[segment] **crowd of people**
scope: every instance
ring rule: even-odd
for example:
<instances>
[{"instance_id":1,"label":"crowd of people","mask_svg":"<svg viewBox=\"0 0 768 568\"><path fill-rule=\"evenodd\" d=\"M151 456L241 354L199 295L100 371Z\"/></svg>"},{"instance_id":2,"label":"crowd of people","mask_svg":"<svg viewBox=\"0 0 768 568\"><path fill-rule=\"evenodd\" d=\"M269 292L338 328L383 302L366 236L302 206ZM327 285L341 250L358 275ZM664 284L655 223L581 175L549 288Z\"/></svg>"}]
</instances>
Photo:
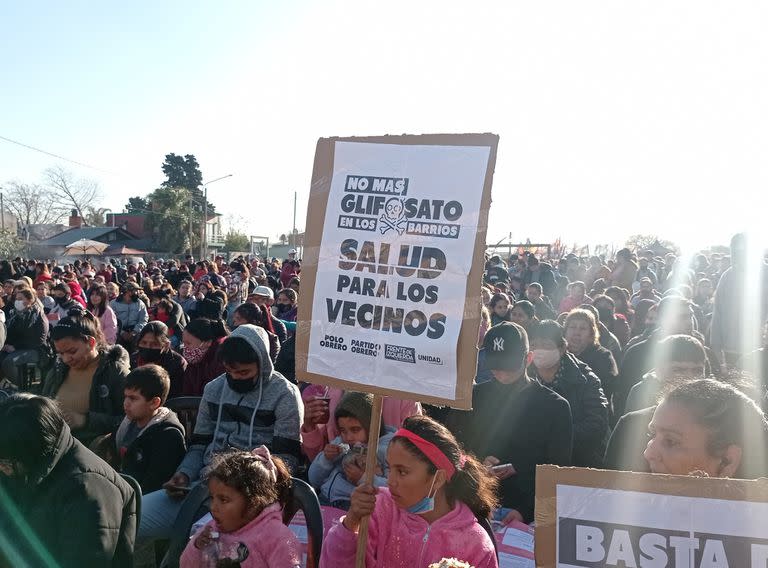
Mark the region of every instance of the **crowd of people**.
<instances>
[{"instance_id":1,"label":"crowd of people","mask_svg":"<svg viewBox=\"0 0 768 568\"><path fill-rule=\"evenodd\" d=\"M768 270L763 253L751 258L745 235L735 235L729 254L701 253L689 260L622 248L614 258L567 256L553 260L526 253L486 258L472 411L462 411L385 397L377 448L367 448L373 413L373 395L296 381L294 340L302 267L293 250L288 259L155 260L148 263L0 261L3 345L0 362L5 399L0 401L0 499L11 514L0 519L1 560L12 566L20 557L44 567L51 558L60 566L129 566L141 548L153 551L169 538L186 496L200 483L210 490L212 519L191 538L181 558L181 566L242 566L295 567L301 564L301 546L281 518L295 477L310 482L323 505L346 511L324 540L319 566L353 566L360 523L368 517L367 566L398 567L427 566L453 556L477 568L498 566L493 540L484 525L534 522L536 465L551 464L683 475L753 478L768 476L768 424L763 413L768 377ZM174 398L200 397L192 433L172 410ZM140 519L132 488L119 473L131 476L141 488ZM368 451L376 454L372 485L364 482Z\"/></svg>"}]
</instances>

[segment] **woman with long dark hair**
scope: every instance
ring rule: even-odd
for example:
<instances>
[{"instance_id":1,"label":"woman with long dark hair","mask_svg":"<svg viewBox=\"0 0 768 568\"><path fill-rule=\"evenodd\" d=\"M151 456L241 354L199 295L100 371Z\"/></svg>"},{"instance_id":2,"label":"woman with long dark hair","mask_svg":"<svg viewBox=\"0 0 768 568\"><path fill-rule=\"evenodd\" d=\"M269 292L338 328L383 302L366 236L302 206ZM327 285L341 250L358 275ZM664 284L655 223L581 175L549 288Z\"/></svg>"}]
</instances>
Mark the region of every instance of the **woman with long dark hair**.
<instances>
[{"instance_id":1,"label":"woman with long dark hair","mask_svg":"<svg viewBox=\"0 0 768 568\"><path fill-rule=\"evenodd\" d=\"M138 333L136 343L137 348L131 359L131 368L133 369L149 364L157 364L167 371L170 379L170 388L168 397L172 398L180 395L183 389L184 376L187 366L187 361L179 354L173 350L169 333L169 328L161 321L151 321Z\"/></svg>"},{"instance_id":2,"label":"woman with long dark hair","mask_svg":"<svg viewBox=\"0 0 768 568\"><path fill-rule=\"evenodd\" d=\"M117 338L118 326L117 317L109 302L107 289L105 285L97 285L92 288L88 297L87 309L100 320L102 330L106 343L110 345L115 345Z\"/></svg>"},{"instance_id":3,"label":"woman with long dark hair","mask_svg":"<svg viewBox=\"0 0 768 568\"><path fill-rule=\"evenodd\" d=\"M123 416L123 381L130 371L128 354L122 346L107 346L98 319L88 311L74 308L51 330L51 338L59 358L53 369L48 373L43 386L43 395L57 400L75 437L87 445L99 436L112 432L119 424Z\"/></svg>"}]
</instances>

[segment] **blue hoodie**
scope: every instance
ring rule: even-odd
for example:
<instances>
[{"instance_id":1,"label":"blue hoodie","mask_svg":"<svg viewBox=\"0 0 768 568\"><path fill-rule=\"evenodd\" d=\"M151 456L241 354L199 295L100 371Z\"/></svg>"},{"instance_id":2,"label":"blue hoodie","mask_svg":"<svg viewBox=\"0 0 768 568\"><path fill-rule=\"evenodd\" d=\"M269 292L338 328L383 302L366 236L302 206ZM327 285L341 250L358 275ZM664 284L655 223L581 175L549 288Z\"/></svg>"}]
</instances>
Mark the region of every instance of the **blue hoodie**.
<instances>
[{"instance_id":1,"label":"blue hoodie","mask_svg":"<svg viewBox=\"0 0 768 568\"><path fill-rule=\"evenodd\" d=\"M320 452L310 466L308 476L310 483L319 491L322 498L330 503L338 501L349 501L352 493L356 486L349 481L344 474L343 463L344 455L339 455L333 462L326 459L325 454ZM382 475L374 475L374 486L383 487L387 485L388 464L386 457L388 447L395 433L395 428L385 427L385 432L379 439L377 451L377 460L382 469ZM342 443L342 437L338 436L330 443L337 445ZM364 476L359 482L364 482Z\"/></svg>"}]
</instances>

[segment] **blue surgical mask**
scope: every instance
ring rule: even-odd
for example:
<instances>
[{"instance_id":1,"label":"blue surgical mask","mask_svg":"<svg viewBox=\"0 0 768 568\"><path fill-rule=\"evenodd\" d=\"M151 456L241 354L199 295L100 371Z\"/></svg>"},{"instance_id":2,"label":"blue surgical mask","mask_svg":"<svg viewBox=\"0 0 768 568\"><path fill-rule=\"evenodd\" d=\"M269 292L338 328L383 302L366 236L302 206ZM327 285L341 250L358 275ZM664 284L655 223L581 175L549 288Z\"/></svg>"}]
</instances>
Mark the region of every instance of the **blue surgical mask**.
<instances>
[{"instance_id":1,"label":"blue surgical mask","mask_svg":"<svg viewBox=\"0 0 768 568\"><path fill-rule=\"evenodd\" d=\"M418 514L424 514L433 511L435 506L435 496L432 492L436 477L436 473L435 475L427 495L421 500L412 506L406 509L409 513Z\"/></svg>"}]
</instances>

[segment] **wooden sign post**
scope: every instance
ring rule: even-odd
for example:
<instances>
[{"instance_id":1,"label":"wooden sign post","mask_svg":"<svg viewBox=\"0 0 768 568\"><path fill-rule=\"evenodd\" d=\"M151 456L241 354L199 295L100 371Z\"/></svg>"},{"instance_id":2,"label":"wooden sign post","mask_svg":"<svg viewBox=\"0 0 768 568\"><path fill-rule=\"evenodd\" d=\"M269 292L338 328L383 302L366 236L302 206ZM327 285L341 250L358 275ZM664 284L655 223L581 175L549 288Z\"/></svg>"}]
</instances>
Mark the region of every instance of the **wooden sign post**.
<instances>
[{"instance_id":1,"label":"wooden sign post","mask_svg":"<svg viewBox=\"0 0 768 568\"><path fill-rule=\"evenodd\" d=\"M366 469L364 475L364 483L372 486L377 465L377 450L381 428L382 407L383 399L382 395L374 395L368 444L369 450L367 454ZM356 568L365 568L365 562L369 517L364 517L361 521L358 532L358 539L356 559Z\"/></svg>"}]
</instances>

